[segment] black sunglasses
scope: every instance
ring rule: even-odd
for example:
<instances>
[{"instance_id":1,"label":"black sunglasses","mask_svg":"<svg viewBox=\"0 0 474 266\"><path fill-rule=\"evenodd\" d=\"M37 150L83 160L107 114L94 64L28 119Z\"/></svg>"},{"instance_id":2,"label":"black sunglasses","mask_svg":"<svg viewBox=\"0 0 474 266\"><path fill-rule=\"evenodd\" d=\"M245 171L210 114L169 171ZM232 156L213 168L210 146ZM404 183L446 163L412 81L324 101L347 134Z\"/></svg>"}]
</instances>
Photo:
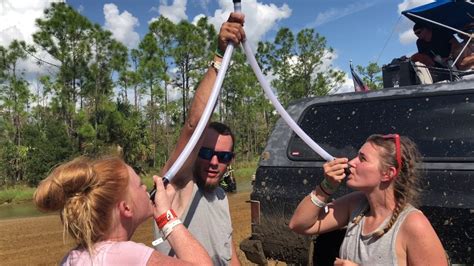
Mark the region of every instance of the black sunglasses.
<instances>
[{"instance_id":1,"label":"black sunglasses","mask_svg":"<svg viewBox=\"0 0 474 266\"><path fill-rule=\"evenodd\" d=\"M201 159L207 160L211 160L214 155L216 155L220 163L228 163L233 159L234 155L234 153L233 152L221 151L217 151L217 153L214 149L203 147L200 148L198 155Z\"/></svg>"}]
</instances>

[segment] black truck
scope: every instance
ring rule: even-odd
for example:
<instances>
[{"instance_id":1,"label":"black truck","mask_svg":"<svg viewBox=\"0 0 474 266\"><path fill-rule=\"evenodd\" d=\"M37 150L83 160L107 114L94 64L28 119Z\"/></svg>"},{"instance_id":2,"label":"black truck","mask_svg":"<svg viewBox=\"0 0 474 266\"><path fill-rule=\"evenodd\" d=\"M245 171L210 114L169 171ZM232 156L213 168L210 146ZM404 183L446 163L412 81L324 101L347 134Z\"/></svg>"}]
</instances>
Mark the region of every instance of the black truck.
<instances>
[{"instance_id":1,"label":"black truck","mask_svg":"<svg viewBox=\"0 0 474 266\"><path fill-rule=\"evenodd\" d=\"M287 111L305 132L333 156L353 158L367 137L372 134L397 133L411 137L419 147L423 157L423 190L420 208L429 219L440 238L452 263L474 264L474 79L454 82L390 88L364 93L346 93L299 100L290 105ZM325 161L315 153L280 119L277 123L268 141L257 168L256 178L250 198L252 221L252 235L240 244L248 259L256 264L265 264L268 258L298 264L332 265L345 231L336 232L310 237L301 236L289 230L288 223L299 201L320 183L323 177L322 165ZM334 197L350 192L348 188L342 186Z\"/></svg>"}]
</instances>

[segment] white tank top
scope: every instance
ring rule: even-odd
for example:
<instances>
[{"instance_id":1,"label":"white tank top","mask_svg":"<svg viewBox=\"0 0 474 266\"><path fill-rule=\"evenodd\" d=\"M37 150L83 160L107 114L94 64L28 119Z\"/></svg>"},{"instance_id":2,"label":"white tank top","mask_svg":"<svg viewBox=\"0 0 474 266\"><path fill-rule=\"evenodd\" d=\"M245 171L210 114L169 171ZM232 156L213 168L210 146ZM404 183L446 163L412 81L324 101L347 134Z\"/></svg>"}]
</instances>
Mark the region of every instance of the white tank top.
<instances>
[{"instance_id":1,"label":"white tank top","mask_svg":"<svg viewBox=\"0 0 474 266\"><path fill-rule=\"evenodd\" d=\"M357 225L351 221L369 206L366 199L364 199L356 210L352 213L342 245L341 245L339 254L340 258L349 260L362 265L398 265L396 251L396 239L401 225L409 213L420 210L418 210L409 204L402 211L392 227L383 236L378 238L373 235L373 233L384 228L392 216L388 216L384 222L372 233L364 235L362 230L365 220L364 216Z\"/></svg>"},{"instance_id":2,"label":"white tank top","mask_svg":"<svg viewBox=\"0 0 474 266\"><path fill-rule=\"evenodd\" d=\"M205 248L212 260L214 265L229 265L231 260L232 250L232 227L227 196L222 188L218 187L212 192L205 192L201 190L194 183L193 195L187 208L181 219L190 232ZM168 242L166 241L154 248L165 254L173 256L175 255ZM154 222L154 232L155 238L161 237L161 233Z\"/></svg>"}]
</instances>

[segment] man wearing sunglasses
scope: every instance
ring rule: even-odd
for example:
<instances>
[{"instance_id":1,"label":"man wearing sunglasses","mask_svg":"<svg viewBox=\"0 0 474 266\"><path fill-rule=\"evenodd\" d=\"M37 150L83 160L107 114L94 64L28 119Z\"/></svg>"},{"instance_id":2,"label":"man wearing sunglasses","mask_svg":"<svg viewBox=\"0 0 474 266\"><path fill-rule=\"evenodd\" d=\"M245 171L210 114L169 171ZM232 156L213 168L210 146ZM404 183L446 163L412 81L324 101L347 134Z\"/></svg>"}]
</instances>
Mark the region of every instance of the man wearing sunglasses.
<instances>
[{"instance_id":1,"label":"man wearing sunglasses","mask_svg":"<svg viewBox=\"0 0 474 266\"><path fill-rule=\"evenodd\" d=\"M219 181L234 158L234 136L229 127L221 123L211 122L208 126L185 163L166 188L168 194L172 201L172 208L183 223L193 235L204 247L209 254L214 265L240 265L232 239L232 227L229 209L228 200L224 191L219 185ZM212 90L222 58L222 53L226 48L229 41L238 44L246 38L242 27L244 20L243 14L231 13L227 22L222 25L218 40L218 49L213 61L195 93L186 121L174 151L162 170L162 176L171 167L181 153L191 137L201 117ZM155 247L160 251L170 255L175 255L166 241ZM155 238L163 237L155 226Z\"/></svg>"}]
</instances>

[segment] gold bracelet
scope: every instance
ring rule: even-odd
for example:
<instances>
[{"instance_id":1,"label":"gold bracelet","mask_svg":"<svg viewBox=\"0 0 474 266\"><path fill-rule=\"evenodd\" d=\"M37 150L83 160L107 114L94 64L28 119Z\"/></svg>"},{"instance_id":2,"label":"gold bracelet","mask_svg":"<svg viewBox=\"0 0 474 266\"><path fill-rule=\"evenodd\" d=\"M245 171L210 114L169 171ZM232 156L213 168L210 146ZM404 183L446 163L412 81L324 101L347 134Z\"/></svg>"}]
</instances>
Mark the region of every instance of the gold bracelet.
<instances>
[{"instance_id":1,"label":"gold bracelet","mask_svg":"<svg viewBox=\"0 0 474 266\"><path fill-rule=\"evenodd\" d=\"M215 61L210 61L209 66L210 67L214 68L218 73L220 69L222 64L221 62L214 60Z\"/></svg>"}]
</instances>

